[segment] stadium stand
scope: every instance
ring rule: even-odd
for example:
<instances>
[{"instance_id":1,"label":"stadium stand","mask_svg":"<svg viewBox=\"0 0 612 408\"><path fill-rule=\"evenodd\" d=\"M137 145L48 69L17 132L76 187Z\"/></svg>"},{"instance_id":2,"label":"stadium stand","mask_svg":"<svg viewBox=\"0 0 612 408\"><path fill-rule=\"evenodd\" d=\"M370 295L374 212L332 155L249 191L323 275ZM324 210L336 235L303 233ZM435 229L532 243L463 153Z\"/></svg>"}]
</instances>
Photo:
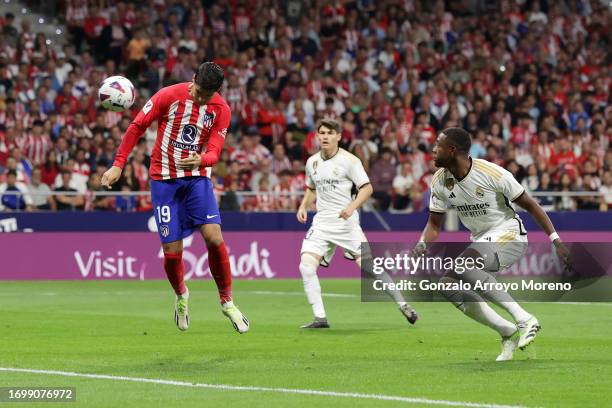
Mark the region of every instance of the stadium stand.
<instances>
[{"instance_id":1,"label":"stadium stand","mask_svg":"<svg viewBox=\"0 0 612 408\"><path fill-rule=\"evenodd\" d=\"M157 129L151 128L136 149L113 196L101 196L99 177L108 167L129 121L159 87L191 79L194 67L203 60L213 60L226 68L226 81L222 92L234 112L221 162L215 168L214 179L223 209L253 211L294 210L304 186L303 163L318 148L313 127L318 118L333 117L343 121L342 146L360 157L374 182L377 209L401 211L423 211L432 172L430 153L438 131L449 126L464 126L474 136L471 156L487 159L505 167L549 209L563 210L612 208L612 110L610 103L612 84L611 31L608 2L594 0L568 1L424 1L408 0L306 1L211 1L163 0L126 2L99 0L68 0L48 3L45 9L69 29L63 45L49 42L53 19L37 32L26 15L18 25L10 12L0 16L0 190L3 209L150 211L148 195L129 193L147 190L149 154ZM98 107L97 88L106 76L124 74L138 87L138 99L131 112L119 114ZM63 192L50 199L36 197L52 190Z\"/></svg>"}]
</instances>

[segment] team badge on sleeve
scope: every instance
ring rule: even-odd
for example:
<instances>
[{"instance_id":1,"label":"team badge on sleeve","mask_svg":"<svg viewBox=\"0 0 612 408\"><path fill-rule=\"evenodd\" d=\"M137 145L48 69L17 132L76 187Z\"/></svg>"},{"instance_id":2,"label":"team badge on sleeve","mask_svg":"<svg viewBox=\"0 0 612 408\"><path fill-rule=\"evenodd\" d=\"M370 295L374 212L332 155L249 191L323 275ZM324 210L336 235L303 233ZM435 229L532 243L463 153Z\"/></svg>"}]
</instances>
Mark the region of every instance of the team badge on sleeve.
<instances>
[{"instance_id":1,"label":"team badge on sleeve","mask_svg":"<svg viewBox=\"0 0 612 408\"><path fill-rule=\"evenodd\" d=\"M215 113L210 113L206 112L203 118L202 126L206 128L211 128L214 122L216 115Z\"/></svg>"},{"instance_id":2,"label":"team badge on sleeve","mask_svg":"<svg viewBox=\"0 0 612 408\"><path fill-rule=\"evenodd\" d=\"M142 109L142 110L144 114L148 114L151 110L153 107L153 101L150 99L149 99Z\"/></svg>"},{"instance_id":3,"label":"team badge on sleeve","mask_svg":"<svg viewBox=\"0 0 612 408\"><path fill-rule=\"evenodd\" d=\"M163 237L168 237L170 233L168 225L160 225L160 232Z\"/></svg>"}]
</instances>

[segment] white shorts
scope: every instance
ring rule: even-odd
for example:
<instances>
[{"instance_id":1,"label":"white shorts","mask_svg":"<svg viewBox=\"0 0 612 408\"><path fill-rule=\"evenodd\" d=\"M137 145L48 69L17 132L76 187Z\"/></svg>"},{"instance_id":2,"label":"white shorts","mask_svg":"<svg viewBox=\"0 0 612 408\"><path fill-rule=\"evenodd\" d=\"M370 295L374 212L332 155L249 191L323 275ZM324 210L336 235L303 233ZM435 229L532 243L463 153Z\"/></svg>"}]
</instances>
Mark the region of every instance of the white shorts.
<instances>
[{"instance_id":1,"label":"white shorts","mask_svg":"<svg viewBox=\"0 0 612 408\"><path fill-rule=\"evenodd\" d=\"M523 257L528 245L527 233L519 219L512 219L497 227L478 236L478 238L473 240L475 244L470 246L486 257L487 261L485 269L489 272L497 272L508 268Z\"/></svg>"},{"instance_id":2,"label":"white shorts","mask_svg":"<svg viewBox=\"0 0 612 408\"><path fill-rule=\"evenodd\" d=\"M337 246L342 248L346 259L354 260L361 256L361 246L362 242L368 242L360 226L357 224L349 229L345 229L341 232L333 232L314 225L309 229L303 241L300 253L312 253L321 256L321 266L328 266L334 255Z\"/></svg>"}]
</instances>

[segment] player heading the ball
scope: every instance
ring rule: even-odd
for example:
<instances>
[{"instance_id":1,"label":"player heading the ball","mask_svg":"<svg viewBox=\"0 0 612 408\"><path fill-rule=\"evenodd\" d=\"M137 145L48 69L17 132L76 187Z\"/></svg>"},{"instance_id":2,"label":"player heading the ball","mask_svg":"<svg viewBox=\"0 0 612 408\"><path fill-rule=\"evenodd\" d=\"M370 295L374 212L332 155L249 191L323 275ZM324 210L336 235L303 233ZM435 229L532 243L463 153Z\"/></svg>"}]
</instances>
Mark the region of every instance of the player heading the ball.
<instances>
[{"instance_id":1,"label":"player heading the ball","mask_svg":"<svg viewBox=\"0 0 612 408\"><path fill-rule=\"evenodd\" d=\"M184 282L184 273L182 257L182 239L192 234L195 229L199 230L206 243L210 270L218 289L223 312L230 320L236 331L243 333L249 330L249 322L232 301L232 278L229 259L220 228L221 218L210 179L211 167L218 161L230 121L231 113L228 104L218 93L224 80L224 72L220 66L211 62L205 62L199 66L191 82L185 82L163 88L148 101L129 126L118 149L113 165L102 177L102 185L109 187L119 179L123 168L132 149L151 123L158 121L157 137L151 157L150 174L151 192L154 214L164 253L164 268L176 295L174 320L180 330L187 330L189 323L188 301L189 292Z\"/></svg>"}]
</instances>

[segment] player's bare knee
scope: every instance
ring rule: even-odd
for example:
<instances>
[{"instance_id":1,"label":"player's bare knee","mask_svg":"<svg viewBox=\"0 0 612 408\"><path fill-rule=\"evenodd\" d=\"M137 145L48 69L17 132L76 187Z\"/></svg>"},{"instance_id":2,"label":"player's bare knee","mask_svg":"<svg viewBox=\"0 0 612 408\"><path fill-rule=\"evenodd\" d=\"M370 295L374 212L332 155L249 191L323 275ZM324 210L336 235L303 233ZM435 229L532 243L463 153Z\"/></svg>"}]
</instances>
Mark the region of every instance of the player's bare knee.
<instances>
[{"instance_id":1,"label":"player's bare knee","mask_svg":"<svg viewBox=\"0 0 612 408\"><path fill-rule=\"evenodd\" d=\"M200 230L203 237L205 241L207 247L215 246L219 246L223 243L223 239L220 227L218 224L208 224L202 226Z\"/></svg>"},{"instance_id":2,"label":"player's bare knee","mask_svg":"<svg viewBox=\"0 0 612 408\"><path fill-rule=\"evenodd\" d=\"M205 242L207 247L215 246L219 246L220 245L224 242L222 237L220 234L219 236L205 237Z\"/></svg>"},{"instance_id":3,"label":"player's bare knee","mask_svg":"<svg viewBox=\"0 0 612 408\"><path fill-rule=\"evenodd\" d=\"M179 241L175 241L168 243L162 243L162 247L163 251L165 254L170 253L177 253L182 252L183 249L182 240L177 240Z\"/></svg>"}]
</instances>

